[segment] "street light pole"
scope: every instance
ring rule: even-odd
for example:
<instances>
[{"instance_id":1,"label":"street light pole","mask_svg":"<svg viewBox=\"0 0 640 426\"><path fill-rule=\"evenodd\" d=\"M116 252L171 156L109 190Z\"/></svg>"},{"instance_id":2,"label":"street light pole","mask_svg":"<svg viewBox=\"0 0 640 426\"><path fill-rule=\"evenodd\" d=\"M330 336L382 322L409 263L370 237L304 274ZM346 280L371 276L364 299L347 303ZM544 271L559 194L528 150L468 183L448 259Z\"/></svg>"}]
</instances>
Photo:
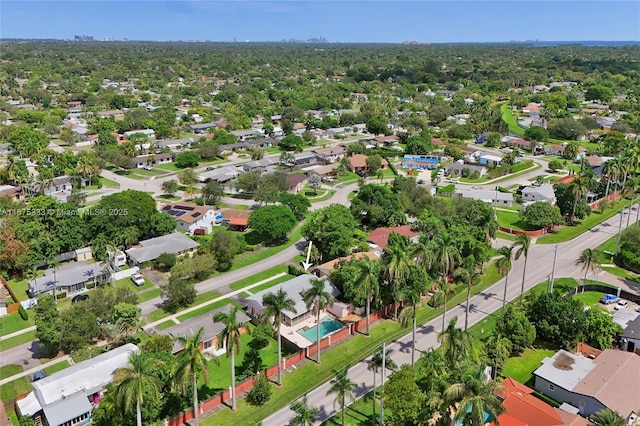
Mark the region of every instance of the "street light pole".
<instances>
[{"instance_id":1,"label":"street light pole","mask_svg":"<svg viewBox=\"0 0 640 426\"><path fill-rule=\"evenodd\" d=\"M621 236L622 225L623 219L624 209L623 207L620 213L620 219L618 235L617 241L616 252L615 251L616 256L618 255L620 250Z\"/></svg>"},{"instance_id":2,"label":"street light pole","mask_svg":"<svg viewBox=\"0 0 640 426\"><path fill-rule=\"evenodd\" d=\"M383 426L384 422L384 403L383 399L384 393L385 367L386 369L386 342L383 342L382 347L382 361L381 376L382 380L380 396L380 411L379 426Z\"/></svg>"},{"instance_id":3,"label":"street light pole","mask_svg":"<svg viewBox=\"0 0 640 426\"><path fill-rule=\"evenodd\" d=\"M630 200L629 203L629 210L627 220L627 228L629 227L631 214L632 202L632 200Z\"/></svg>"},{"instance_id":4,"label":"street light pole","mask_svg":"<svg viewBox=\"0 0 640 426\"><path fill-rule=\"evenodd\" d=\"M551 293L553 292L554 278L556 263L558 247L558 245L556 244L554 253L554 257L551 275L550 276L548 292Z\"/></svg>"}]
</instances>

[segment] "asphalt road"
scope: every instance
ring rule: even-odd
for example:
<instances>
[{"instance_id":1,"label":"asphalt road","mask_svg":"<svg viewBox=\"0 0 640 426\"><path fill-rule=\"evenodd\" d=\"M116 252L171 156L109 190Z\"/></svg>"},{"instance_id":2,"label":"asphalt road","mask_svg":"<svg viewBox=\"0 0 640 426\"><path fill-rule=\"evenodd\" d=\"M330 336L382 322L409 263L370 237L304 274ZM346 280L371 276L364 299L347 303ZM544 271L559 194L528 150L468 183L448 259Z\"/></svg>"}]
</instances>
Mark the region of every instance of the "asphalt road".
<instances>
[{"instance_id":1,"label":"asphalt road","mask_svg":"<svg viewBox=\"0 0 640 426\"><path fill-rule=\"evenodd\" d=\"M617 233L620 218L619 214L592 230L569 242L559 244L556 266L555 277L568 277L581 278L583 274L579 267L575 266L575 261L583 249L596 247ZM495 311L501 309L505 280L505 278L470 299L469 325L476 324ZM539 283L547 280L552 268L555 245L535 245L530 249L527 269L526 290ZM308 405L317 407L321 410L316 422L317 425L337 413L334 407L335 395L327 395L330 384L324 383L308 394ZM442 315L419 327L416 336L416 349L422 351L439 346L437 338L442 326ZM353 366L348 373L348 378L357 384L356 397L360 397L372 390L374 374L367 369L368 358ZM408 364L411 359L411 331L408 335L387 346L393 350L391 357L397 365ZM508 278L507 300L512 300L518 297L521 288L524 257L514 263ZM287 424L294 413L287 407L262 421L262 426L281 426ZM464 325L465 302L451 308L447 313L447 322L454 317L458 317L458 327ZM623 220L623 227L626 227L626 214ZM380 377L375 382L380 385Z\"/></svg>"}]
</instances>

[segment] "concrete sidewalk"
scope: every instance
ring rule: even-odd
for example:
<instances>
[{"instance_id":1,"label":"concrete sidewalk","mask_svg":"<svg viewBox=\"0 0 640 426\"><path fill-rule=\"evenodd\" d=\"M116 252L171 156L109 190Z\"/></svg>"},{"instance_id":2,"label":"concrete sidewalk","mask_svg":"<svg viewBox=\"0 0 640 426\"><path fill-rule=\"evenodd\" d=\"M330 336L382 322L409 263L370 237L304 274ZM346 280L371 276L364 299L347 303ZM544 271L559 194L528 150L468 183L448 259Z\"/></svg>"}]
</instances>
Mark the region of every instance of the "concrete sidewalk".
<instances>
[{"instance_id":1,"label":"concrete sidewalk","mask_svg":"<svg viewBox=\"0 0 640 426\"><path fill-rule=\"evenodd\" d=\"M0 336L0 341L4 340L21 335L27 333L31 331L35 331L36 330L36 326L32 326L27 328L19 330L15 332L2 336Z\"/></svg>"}]
</instances>

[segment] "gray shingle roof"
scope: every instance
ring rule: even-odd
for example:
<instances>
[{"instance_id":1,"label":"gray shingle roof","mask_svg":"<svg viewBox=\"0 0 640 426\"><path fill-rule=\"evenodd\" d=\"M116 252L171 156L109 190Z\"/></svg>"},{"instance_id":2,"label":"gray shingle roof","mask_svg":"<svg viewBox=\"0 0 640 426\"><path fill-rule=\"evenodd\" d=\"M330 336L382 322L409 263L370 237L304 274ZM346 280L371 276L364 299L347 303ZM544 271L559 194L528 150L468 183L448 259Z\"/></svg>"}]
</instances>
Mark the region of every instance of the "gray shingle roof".
<instances>
[{"instance_id":1,"label":"gray shingle roof","mask_svg":"<svg viewBox=\"0 0 640 426\"><path fill-rule=\"evenodd\" d=\"M140 242L141 247L137 247L125 250L128 257L138 263L142 263L156 259L161 255L165 253L177 254L198 247L198 243L181 233L177 232L171 234L146 240Z\"/></svg>"},{"instance_id":2,"label":"gray shingle roof","mask_svg":"<svg viewBox=\"0 0 640 426\"><path fill-rule=\"evenodd\" d=\"M53 426L61 425L78 417L86 413L91 412L92 408L84 392L79 392L71 397L67 397L43 408L47 423Z\"/></svg>"}]
</instances>

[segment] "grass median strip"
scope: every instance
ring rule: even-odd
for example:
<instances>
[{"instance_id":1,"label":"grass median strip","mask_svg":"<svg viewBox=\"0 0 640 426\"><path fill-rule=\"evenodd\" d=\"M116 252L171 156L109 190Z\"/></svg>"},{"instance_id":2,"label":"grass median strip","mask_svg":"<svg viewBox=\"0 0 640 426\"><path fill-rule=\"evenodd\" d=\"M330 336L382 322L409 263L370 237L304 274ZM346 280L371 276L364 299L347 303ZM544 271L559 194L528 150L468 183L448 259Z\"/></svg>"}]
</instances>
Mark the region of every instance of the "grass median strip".
<instances>
[{"instance_id":1,"label":"grass median strip","mask_svg":"<svg viewBox=\"0 0 640 426\"><path fill-rule=\"evenodd\" d=\"M20 373L23 371L23 370L22 366L15 364L11 364L4 366L0 367L0 379L4 379Z\"/></svg>"},{"instance_id":2,"label":"grass median strip","mask_svg":"<svg viewBox=\"0 0 640 426\"><path fill-rule=\"evenodd\" d=\"M69 367L71 365L70 364L67 360L63 360L63 361L56 363L45 368L44 367L44 371L47 375L48 376L52 374L62 370Z\"/></svg>"},{"instance_id":3,"label":"grass median strip","mask_svg":"<svg viewBox=\"0 0 640 426\"><path fill-rule=\"evenodd\" d=\"M229 285L231 290L236 291L248 286L267 279L273 276L287 271L287 266L283 265L278 265L258 273L237 281Z\"/></svg>"},{"instance_id":4,"label":"grass median strip","mask_svg":"<svg viewBox=\"0 0 640 426\"><path fill-rule=\"evenodd\" d=\"M222 296L222 294L214 291L211 291L198 294L193 302L192 306L196 306L198 305L216 298ZM150 321L154 322L162 319L172 315L172 312L169 312L162 309L158 309L153 311L149 315Z\"/></svg>"}]
</instances>

